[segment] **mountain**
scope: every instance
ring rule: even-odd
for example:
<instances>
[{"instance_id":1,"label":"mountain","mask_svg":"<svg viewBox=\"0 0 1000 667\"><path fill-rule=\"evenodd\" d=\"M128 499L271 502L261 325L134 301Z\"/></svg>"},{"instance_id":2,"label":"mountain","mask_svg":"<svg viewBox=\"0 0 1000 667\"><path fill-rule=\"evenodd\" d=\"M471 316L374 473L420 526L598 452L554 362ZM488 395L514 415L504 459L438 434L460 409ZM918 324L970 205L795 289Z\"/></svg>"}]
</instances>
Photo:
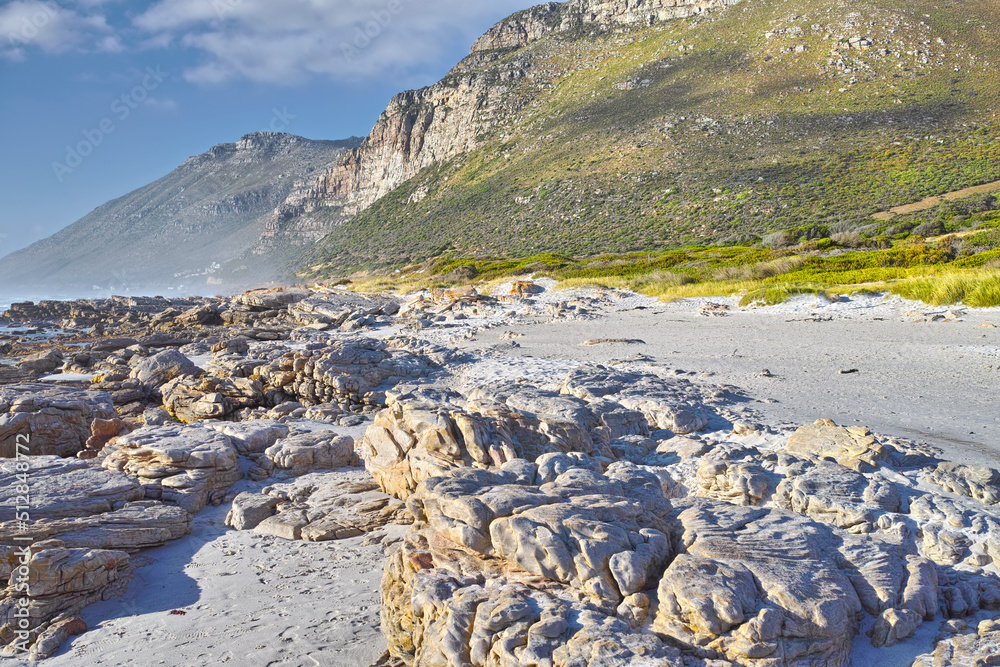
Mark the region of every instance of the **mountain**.
<instances>
[{"instance_id":1,"label":"mountain","mask_svg":"<svg viewBox=\"0 0 1000 667\"><path fill-rule=\"evenodd\" d=\"M343 152L356 146L360 140L314 141L286 134L254 132L234 143L217 145L204 154L192 157L164 178L101 206L59 233L0 259L0 282L5 288L43 292L47 289L148 289L184 285L191 290L219 284L219 267L244 254L269 233L275 222L275 210L312 172L326 168ZM279 252L262 252L224 278L233 287L274 278L288 259ZM281 251L296 254L296 243L312 243L329 229L306 237L288 237Z\"/></svg>"},{"instance_id":2,"label":"mountain","mask_svg":"<svg viewBox=\"0 0 1000 667\"><path fill-rule=\"evenodd\" d=\"M277 229L305 226L333 231L298 258L299 275L308 278L342 275L358 270L398 267L444 254L467 257L526 256L549 251L578 255L656 249L679 244L754 241L775 230L794 230L808 238L869 229L874 213L935 195L1000 179L1000 129L997 125L1000 2L921 0L643 0L576 0L544 4L508 17L476 42L470 54L436 85L396 96L364 142L294 191L279 207Z\"/></svg>"}]
</instances>

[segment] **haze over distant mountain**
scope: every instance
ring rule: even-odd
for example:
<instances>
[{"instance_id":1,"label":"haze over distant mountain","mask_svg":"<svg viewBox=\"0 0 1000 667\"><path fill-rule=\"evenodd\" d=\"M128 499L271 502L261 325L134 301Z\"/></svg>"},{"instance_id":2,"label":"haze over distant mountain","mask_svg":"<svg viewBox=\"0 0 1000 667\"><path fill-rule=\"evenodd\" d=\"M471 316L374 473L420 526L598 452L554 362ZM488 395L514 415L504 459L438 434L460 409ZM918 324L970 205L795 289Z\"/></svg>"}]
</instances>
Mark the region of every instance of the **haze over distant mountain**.
<instances>
[{"instance_id":1,"label":"haze over distant mountain","mask_svg":"<svg viewBox=\"0 0 1000 667\"><path fill-rule=\"evenodd\" d=\"M0 284L8 291L74 290L77 294L96 287L102 290L135 290L175 287L193 291L244 285L279 276L287 260L263 251L252 264L222 279L218 275L220 266L242 255L266 235L277 208L301 181L332 163L342 152L357 145L360 140L315 141L280 133L253 133L234 143L217 145L204 154L192 157L164 178L99 207L80 220L52 236L0 259Z\"/></svg>"}]
</instances>

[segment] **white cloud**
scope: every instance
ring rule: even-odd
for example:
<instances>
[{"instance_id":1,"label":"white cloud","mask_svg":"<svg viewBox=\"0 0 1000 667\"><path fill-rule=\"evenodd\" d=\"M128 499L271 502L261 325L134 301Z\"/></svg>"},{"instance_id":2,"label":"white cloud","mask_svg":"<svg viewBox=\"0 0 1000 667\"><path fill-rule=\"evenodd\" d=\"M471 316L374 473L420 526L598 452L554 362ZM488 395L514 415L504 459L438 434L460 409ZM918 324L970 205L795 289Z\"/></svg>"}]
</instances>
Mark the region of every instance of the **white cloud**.
<instances>
[{"instance_id":1,"label":"white cloud","mask_svg":"<svg viewBox=\"0 0 1000 667\"><path fill-rule=\"evenodd\" d=\"M178 105L176 101L172 99L166 98L147 97L142 103L145 106L157 111L168 112L172 112L178 110Z\"/></svg>"},{"instance_id":2,"label":"white cloud","mask_svg":"<svg viewBox=\"0 0 1000 667\"><path fill-rule=\"evenodd\" d=\"M105 51L120 50L120 46L103 16L98 14L82 14L49 1L33 0L16 0L0 7L0 57L16 60L23 60L31 50L39 50L45 53L56 54L79 50L96 50Z\"/></svg>"},{"instance_id":3,"label":"white cloud","mask_svg":"<svg viewBox=\"0 0 1000 667\"><path fill-rule=\"evenodd\" d=\"M346 80L397 73L412 73L437 60L448 45L461 41L471 44L487 24L517 10L533 5L532 0L496 0L488 3L451 0L285 0L279 3L271 0L161 0L133 21L148 37L147 44L159 46L175 45L201 53L202 62L184 72L185 78L195 83L214 84L236 79L244 79L275 84L295 84L316 75Z\"/></svg>"}]
</instances>

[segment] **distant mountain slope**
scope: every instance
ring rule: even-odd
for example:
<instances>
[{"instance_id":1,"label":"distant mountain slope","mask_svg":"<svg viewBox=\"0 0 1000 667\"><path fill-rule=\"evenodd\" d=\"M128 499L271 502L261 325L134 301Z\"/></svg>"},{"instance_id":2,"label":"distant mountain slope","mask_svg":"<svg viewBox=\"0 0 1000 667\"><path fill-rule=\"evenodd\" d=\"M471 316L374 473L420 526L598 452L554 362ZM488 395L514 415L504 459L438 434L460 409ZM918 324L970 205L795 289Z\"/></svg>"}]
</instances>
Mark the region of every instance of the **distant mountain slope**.
<instances>
[{"instance_id":1,"label":"distant mountain slope","mask_svg":"<svg viewBox=\"0 0 1000 667\"><path fill-rule=\"evenodd\" d=\"M204 288L219 266L241 255L256 243L274 220L274 212L301 179L328 166L344 151L357 145L360 140L314 141L286 134L258 133L245 136L238 143L218 145L202 155L192 157L164 178L104 205L53 236L0 259L0 284L10 289L85 289L159 288L184 284L190 289ZM285 260L258 254L242 273L227 277L235 285L274 277Z\"/></svg>"},{"instance_id":2,"label":"distant mountain slope","mask_svg":"<svg viewBox=\"0 0 1000 667\"><path fill-rule=\"evenodd\" d=\"M816 227L818 234L850 230L869 223L872 213L932 195L1000 179L1000 131L995 109L1000 108L1000 1L984 0L942 3L937 0L802 0L686 1L571 0L519 12L487 32L466 58L435 86L397 95L365 142L291 195L281 208L282 225L334 226L334 231L300 257L301 277L342 275L358 269L397 266L444 253L469 256L526 255L549 251L577 254L652 249L678 243L749 241L777 228Z\"/></svg>"}]
</instances>

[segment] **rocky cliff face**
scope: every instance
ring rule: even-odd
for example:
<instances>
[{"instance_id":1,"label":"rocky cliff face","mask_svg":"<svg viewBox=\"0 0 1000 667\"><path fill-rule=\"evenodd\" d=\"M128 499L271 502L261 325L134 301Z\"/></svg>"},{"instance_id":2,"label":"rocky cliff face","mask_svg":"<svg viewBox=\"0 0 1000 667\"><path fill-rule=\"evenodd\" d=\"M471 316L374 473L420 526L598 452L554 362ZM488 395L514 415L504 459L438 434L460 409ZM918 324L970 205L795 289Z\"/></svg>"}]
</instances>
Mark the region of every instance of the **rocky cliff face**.
<instances>
[{"instance_id":1,"label":"rocky cliff face","mask_svg":"<svg viewBox=\"0 0 1000 667\"><path fill-rule=\"evenodd\" d=\"M61 232L0 260L0 284L12 289L23 287L43 291L50 288L88 290L94 286L106 289L153 289L185 284L189 289L208 288L217 267L244 253L262 233L275 208L285 200L297 182L332 163L344 150L355 147L359 140L314 141L291 135L275 133L253 133L234 143L217 145L205 153L190 158L164 178L102 206ZM244 274L250 282L264 278L280 269L280 264L260 255Z\"/></svg>"},{"instance_id":2,"label":"rocky cliff face","mask_svg":"<svg viewBox=\"0 0 1000 667\"><path fill-rule=\"evenodd\" d=\"M689 16L733 4L740 0L574 0L566 3L549 2L514 14L493 27L474 44L470 56L456 66L445 79L429 88L401 93L394 98L362 145L344 155L334 166L308 182L300 185L277 210L277 220L289 220L323 207L337 207L347 216L363 210L426 167L476 148L478 136L494 127L496 120L506 117L520 106L519 102L506 99L506 84L527 75L524 68L513 68L506 72L484 72L482 68L497 56L497 52L520 48L553 32L566 32L586 25L602 28L640 24L651 25L659 21Z\"/></svg>"}]
</instances>

